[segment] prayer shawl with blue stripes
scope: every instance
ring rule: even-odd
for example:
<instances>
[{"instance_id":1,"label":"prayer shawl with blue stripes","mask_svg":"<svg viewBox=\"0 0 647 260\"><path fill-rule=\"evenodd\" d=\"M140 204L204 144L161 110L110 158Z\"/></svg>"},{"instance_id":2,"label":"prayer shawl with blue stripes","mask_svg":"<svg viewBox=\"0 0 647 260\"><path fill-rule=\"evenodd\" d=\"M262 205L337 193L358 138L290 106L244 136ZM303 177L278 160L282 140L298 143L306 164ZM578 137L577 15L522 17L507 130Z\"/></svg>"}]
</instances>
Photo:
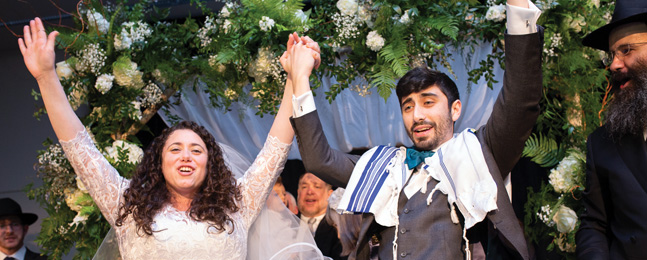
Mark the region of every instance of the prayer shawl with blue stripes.
<instances>
[{"instance_id":1,"label":"prayer shawl with blue stripes","mask_svg":"<svg viewBox=\"0 0 647 260\"><path fill-rule=\"evenodd\" d=\"M403 189L408 198L417 192L427 193L427 182L432 178L439 182L428 195L427 205L431 204L433 192L440 191L448 196L448 201L452 209L452 218L456 224L459 219L455 216L454 205L458 207L465 220L465 228L468 229L485 218L488 211L496 210L497 188L484 159L479 141L472 130L468 129L458 134L441 146L433 157L428 157L416 173L411 176L411 171L407 170L405 162L406 148L402 147L378 146L363 154L356 165L337 209L341 213L373 213L378 224L388 227L392 227L398 224L397 208L399 195L408 178L412 178L408 185Z\"/></svg>"}]
</instances>

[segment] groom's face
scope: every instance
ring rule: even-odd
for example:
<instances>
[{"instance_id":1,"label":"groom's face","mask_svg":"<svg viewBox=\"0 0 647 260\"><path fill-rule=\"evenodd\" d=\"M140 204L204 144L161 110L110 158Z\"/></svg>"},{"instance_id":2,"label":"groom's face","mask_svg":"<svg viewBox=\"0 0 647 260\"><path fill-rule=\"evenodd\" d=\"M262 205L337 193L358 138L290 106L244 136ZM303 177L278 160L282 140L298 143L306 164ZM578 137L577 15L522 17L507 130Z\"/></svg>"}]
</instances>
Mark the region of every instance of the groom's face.
<instances>
[{"instance_id":1,"label":"groom's face","mask_svg":"<svg viewBox=\"0 0 647 260\"><path fill-rule=\"evenodd\" d=\"M452 138L453 132L453 123L460 117L461 104L460 100L456 100L450 107L446 96L439 87L432 85L426 89L411 94L401 99L401 110L405 128L409 136L414 143L415 147L420 150L433 150L438 148L438 146Z\"/></svg>"}]
</instances>

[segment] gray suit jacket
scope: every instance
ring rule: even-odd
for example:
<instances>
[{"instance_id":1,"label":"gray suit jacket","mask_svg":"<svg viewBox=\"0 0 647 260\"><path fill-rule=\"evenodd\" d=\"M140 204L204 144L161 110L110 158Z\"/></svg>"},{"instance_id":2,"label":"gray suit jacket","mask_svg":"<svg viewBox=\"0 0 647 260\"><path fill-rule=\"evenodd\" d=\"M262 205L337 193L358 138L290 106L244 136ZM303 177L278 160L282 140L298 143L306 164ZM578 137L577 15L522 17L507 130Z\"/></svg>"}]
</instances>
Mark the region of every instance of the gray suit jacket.
<instances>
[{"instance_id":1,"label":"gray suit jacket","mask_svg":"<svg viewBox=\"0 0 647 260\"><path fill-rule=\"evenodd\" d=\"M503 88L494 106L493 111L487 123L477 131L477 136L482 146L483 153L489 169L498 188L497 210L487 214L487 239L479 241L488 242L485 248L489 257L530 259L528 249L521 225L515 215L504 185L503 180L511 170L519 158L525 142L531 131L539 114L539 101L542 95L541 55L543 44L543 30L540 28L538 33L526 35L505 35L505 54L506 72L504 77ZM415 195L408 199L401 193L398 211L400 225L397 241L398 247L397 257L405 259L460 259L464 257L462 249L462 226L451 223L446 195L435 194L432 205L427 206L425 200L426 196ZM324 134L316 111L292 120L303 162L307 170L334 186L346 187L355 164L359 157L331 149ZM358 259L368 259L368 238L374 234L381 236L380 259L393 259L392 245L395 229L376 226L372 214L365 214L355 255ZM435 184L432 180L429 184L432 189Z\"/></svg>"}]
</instances>

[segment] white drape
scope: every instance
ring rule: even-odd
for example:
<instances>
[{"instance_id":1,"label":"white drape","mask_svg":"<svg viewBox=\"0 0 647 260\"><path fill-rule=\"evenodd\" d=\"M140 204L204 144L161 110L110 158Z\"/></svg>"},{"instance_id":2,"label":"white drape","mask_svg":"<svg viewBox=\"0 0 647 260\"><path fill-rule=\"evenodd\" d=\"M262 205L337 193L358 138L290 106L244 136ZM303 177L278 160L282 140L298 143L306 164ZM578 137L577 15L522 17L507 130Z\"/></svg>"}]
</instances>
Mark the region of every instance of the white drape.
<instances>
[{"instance_id":1,"label":"white drape","mask_svg":"<svg viewBox=\"0 0 647 260\"><path fill-rule=\"evenodd\" d=\"M411 146L412 144L404 128L395 90L386 102L376 91L370 90L371 94L364 97L349 89L342 91L331 104L327 101L324 94L335 82L335 78L322 78L322 87L314 90L316 106L328 141L332 148L347 152L355 148L369 148L382 144ZM206 94L198 87L196 92L189 90L182 93L180 105L169 108L170 113L183 119L194 121L204 126L213 134L217 141L230 146L242 154L247 160L252 161L259 152L266 138L274 118L267 114L262 118L255 114L255 109L238 104L234 104L227 113L212 107ZM478 67L480 61L485 59L492 50L491 44L485 43L474 48L474 52L469 52L465 49L449 48L449 53L453 53L454 60L449 61L456 76L455 78L442 66L437 66L439 70L448 74L458 86L462 103L462 115L456 123L455 133L467 128L476 128L486 123L503 82L503 71L496 63L493 69L496 82L491 90L482 78L477 85L468 82L468 71ZM298 149L295 141L288 158L299 159ZM168 125L170 118L161 111L159 114ZM358 79L353 83L367 85L365 81Z\"/></svg>"}]
</instances>

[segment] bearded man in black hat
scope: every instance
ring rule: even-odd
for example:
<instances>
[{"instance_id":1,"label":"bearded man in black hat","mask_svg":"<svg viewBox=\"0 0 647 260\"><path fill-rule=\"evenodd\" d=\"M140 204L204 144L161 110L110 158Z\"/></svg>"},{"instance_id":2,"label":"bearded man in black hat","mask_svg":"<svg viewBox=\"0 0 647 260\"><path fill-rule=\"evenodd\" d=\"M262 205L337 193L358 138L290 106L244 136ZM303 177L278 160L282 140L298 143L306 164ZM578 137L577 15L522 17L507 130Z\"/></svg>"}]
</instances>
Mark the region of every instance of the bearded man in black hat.
<instances>
[{"instance_id":1,"label":"bearded man in black hat","mask_svg":"<svg viewBox=\"0 0 647 260\"><path fill-rule=\"evenodd\" d=\"M2 198L0 201L0 259L7 260L45 260L47 257L31 251L25 247L23 241L30 225L34 223L37 219L37 215L30 213L23 213L19 204L10 198Z\"/></svg>"},{"instance_id":2,"label":"bearded man in black hat","mask_svg":"<svg viewBox=\"0 0 647 260\"><path fill-rule=\"evenodd\" d=\"M581 225L576 237L578 259L647 259L647 182L647 146L645 142L647 135L647 0L618 0L610 23L598 29L585 37L583 43L588 46L608 52L606 61L611 71L614 96L607 110L605 124L590 135L587 141L586 189L584 195L585 212L581 217Z\"/></svg>"}]
</instances>

